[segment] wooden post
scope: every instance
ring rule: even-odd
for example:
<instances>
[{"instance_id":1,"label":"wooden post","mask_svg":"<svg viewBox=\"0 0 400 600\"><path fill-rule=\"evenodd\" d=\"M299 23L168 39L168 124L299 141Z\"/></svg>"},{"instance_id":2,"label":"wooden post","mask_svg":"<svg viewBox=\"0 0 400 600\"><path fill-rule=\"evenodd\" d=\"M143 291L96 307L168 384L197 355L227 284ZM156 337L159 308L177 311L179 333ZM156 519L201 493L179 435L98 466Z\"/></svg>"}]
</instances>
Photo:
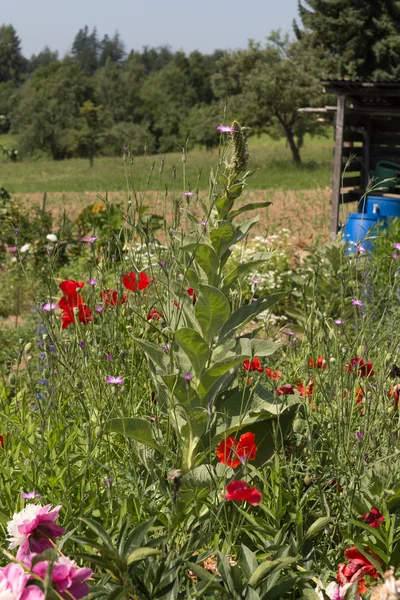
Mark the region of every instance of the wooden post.
<instances>
[{"instance_id":1,"label":"wooden post","mask_svg":"<svg viewBox=\"0 0 400 600\"><path fill-rule=\"evenodd\" d=\"M332 240L336 237L338 231L339 211L340 196L342 173L342 160L343 148L344 126L345 115L346 97L343 93L338 96L335 132L335 145L333 169L333 180L331 202L331 217L330 236Z\"/></svg>"},{"instance_id":2,"label":"wooden post","mask_svg":"<svg viewBox=\"0 0 400 600\"><path fill-rule=\"evenodd\" d=\"M46 209L46 201L47 197L47 193L46 190L43 194L42 203L42 212L44 213Z\"/></svg>"}]
</instances>

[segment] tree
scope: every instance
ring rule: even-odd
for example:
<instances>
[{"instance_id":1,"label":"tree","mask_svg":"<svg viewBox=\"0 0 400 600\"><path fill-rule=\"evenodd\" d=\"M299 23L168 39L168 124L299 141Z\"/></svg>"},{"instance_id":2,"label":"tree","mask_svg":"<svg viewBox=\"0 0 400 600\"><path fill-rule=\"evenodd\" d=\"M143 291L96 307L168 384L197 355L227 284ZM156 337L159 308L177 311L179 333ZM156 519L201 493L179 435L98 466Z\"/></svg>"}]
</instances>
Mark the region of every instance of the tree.
<instances>
[{"instance_id":1,"label":"tree","mask_svg":"<svg viewBox=\"0 0 400 600\"><path fill-rule=\"evenodd\" d=\"M77 60L83 72L88 76L92 75L95 72L99 65L99 52L100 48L97 36L97 31L95 27L90 34L89 29L86 25L83 29L80 29L74 40L72 47L72 54Z\"/></svg>"},{"instance_id":2,"label":"tree","mask_svg":"<svg viewBox=\"0 0 400 600\"><path fill-rule=\"evenodd\" d=\"M17 82L20 80L24 70L26 62L21 52L20 41L17 35L16 31L12 25L0 25L0 83L10 81Z\"/></svg>"},{"instance_id":3,"label":"tree","mask_svg":"<svg viewBox=\"0 0 400 600\"><path fill-rule=\"evenodd\" d=\"M294 23L295 33L303 44L312 46L325 61L325 75L337 78L360 78L376 80L394 80L400 78L400 3L396 0L374 0L370 2L363 0L299 0L299 13L304 30Z\"/></svg>"},{"instance_id":4,"label":"tree","mask_svg":"<svg viewBox=\"0 0 400 600\"><path fill-rule=\"evenodd\" d=\"M219 63L220 69L213 79L214 90L216 95L222 98L233 95L233 108L236 116L259 133L265 132L274 137L286 137L294 161L298 166L301 162L300 151L306 133L314 134L322 132L322 125L312 116L299 112L299 108L318 104L322 95L322 89L319 82L319 65L312 51L297 42L291 42L287 36L283 39L276 33L270 37L265 47L251 41L247 49L225 54Z\"/></svg>"},{"instance_id":5,"label":"tree","mask_svg":"<svg viewBox=\"0 0 400 600\"><path fill-rule=\"evenodd\" d=\"M108 60L114 63L121 63L125 56L125 50L124 45L120 37L117 31L111 40L106 33L104 37L100 44L100 50L99 65L104 66Z\"/></svg>"},{"instance_id":6,"label":"tree","mask_svg":"<svg viewBox=\"0 0 400 600\"><path fill-rule=\"evenodd\" d=\"M82 118L80 128L75 131L73 135L73 140L71 147L78 156L89 158L90 167L93 167L94 158L98 153L101 147L104 138L101 120L101 115L102 107L94 105L93 101L86 100L80 108L79 112Z\"/></svg>"},{"instance_id":7,"label":"tree","mask_svg":"<svg viewBox=\"0 0 400 600\"><path fill-rule=\"evenodd\" d=\"M20 102L12 117L12 124L14 131L19 134L19 148L22 153L29 154L39 151L50 155L55 159L62 159L72 154L71 145L73 132L79 128L81 121L80 108L86 100L91 100L92 91L86 78L76 63L69 60L61 63L53 62L47 67L43 67L34 72L30 79L20 88Z\"/></svg>"},{"instance_id":8,"label":"tree","mask_svg":"<svg viewBox=\"0 0 400 600\"><path fill-rule=\"evenodd\" d=\"M29 61L28 68L29 72L33 72L37 69L41 67L47 67L50 63L58 61L58 51L53 51L47 46L37 55L33 54Z\"/></svg>"}]
</instances>

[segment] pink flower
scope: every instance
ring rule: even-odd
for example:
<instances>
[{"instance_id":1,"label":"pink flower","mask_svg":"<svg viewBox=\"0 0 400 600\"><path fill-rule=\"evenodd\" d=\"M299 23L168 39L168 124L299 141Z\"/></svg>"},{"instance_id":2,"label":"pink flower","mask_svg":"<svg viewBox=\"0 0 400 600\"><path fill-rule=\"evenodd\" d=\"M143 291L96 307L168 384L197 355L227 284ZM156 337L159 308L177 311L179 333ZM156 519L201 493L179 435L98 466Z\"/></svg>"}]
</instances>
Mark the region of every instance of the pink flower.
<instances>
[{"instance_id":1,"label":"pink flower","mask_svg":"<svg viewBox=\"0 0 400 600\"><path fill-rule=\"evenodd\" d=\"M233 133L234 131L234 127L230 126L219 125L216 129L221 133Z\"/></svg>"},{"instance_id":2,"label":"pink flower","mask_svg":"<svg viewBox=\"0 0 400 600\"><path fill-rule=\"evenodd\" d=\"M33 490L33 491L25 493L23 492L21 495L22 498L32 500L30 499L40 498L41 496L41 494L35 492L35 490Z\"/></svg>"},{"instance_id":3,"label":"pink flower","mask_svg":"<svg viewBox=\"0 0 400 600\"><path fill-rule=\"evenodd\" d=\"M44 600L44 594L36 585L26 586L30 578L29 574L25 572L21 565L15 563L11 563L5 567L0 568L0 598L6 600Z\"/></svg>"},{"instance_id":4,"label":"pink flower","mask_svg":"<svg viewBox=\"0 0 400 600\"><path fill-rule=\"evenodd\" d=\"M85 237L81 239L82 242L91 243L95 242L98 238L98 236L94 236L90 237Z\"/></svg>"},{"instance_id":5,"label":"pink flower","mask_svg":"<svg viewBox=\"0 0 400 600\"><path fill-rule=\"evenodd\" d=\"M56 590L61 594L63 598L72 598L78 600L88 595L90 591L89 586L84 582L92 576L92 570L88 568L82 568L77 566L75 562L67 557L60 556L57 561L53 566L51 572L51 579ZM35 564L31 571L45 580L51 564L47 561L42 561Z\"/></svg>"},{"instance_id":6,"label":"pink flower","mask_svg":"<svg viewBox=\"0 0 400 600\"><path fill-rule=\"evenodd\" d=\"M9 534L10 549L19 547L17 558L20 556L27 556L31 553L39 553L52 546L56 539L64 534L64 529L55 523L58 517L61 506L58 506L51 510L51 505L41 506L37 504L28 504L23 510L18 513L14 514L13 518L7 525L8 534Z\"/></svg>"},{"instance_id":7,"label":"pink flower","mask_svg":"<svg viewBox=\"0 0 400 600\"><path fill-rule=\"evenodd\" d=\"M400 243L396 243L392 244L392 247L397 250L400 251Z\"/></svg>"},{"instance_id":8,"label":"pink flower","mask_svg":"<svg viewBox=\"0 0 400 600\"><path fill-rule=\"evenodd\" d=\"M120 375L116 376L108 376L105 381L107 383L112 384L116 384L123 385L124 383L123 377Z\"/></svg>"},{"instance_id":9,"label":"pink flower","mask_svg":"<svg viewBox=\"0 0 400 600\"><path fill-rule=\"evenodd\" d=\"M42 306L42 310L47 311L45 312L50 312L53 310L58 308L58 305L54 303L48 303L50 302L46 303Z\"/></svg>"},{"instance_id":10,"label":"pink flower","mask_svg":"<svg viewBox=\"0 0 400 600\"><path fill-rule=\"evenodd\" d=\"M356 306L361 308L362 306L363 308L363 304L361 300L356 299L352 299L351 302L353 306Z\"/></svg>"},{"instance_id":11,"label":"pink flower","mask_svg":"<svg viewBox=\"0 0 400 600\"><path fill-rule=\"evenodd\" d=\"M193 197L194 195L194 193L189 191L185 192L183 192L182 191L181 196L189 198L189 197Z\"/></svg>"}]
</instances>

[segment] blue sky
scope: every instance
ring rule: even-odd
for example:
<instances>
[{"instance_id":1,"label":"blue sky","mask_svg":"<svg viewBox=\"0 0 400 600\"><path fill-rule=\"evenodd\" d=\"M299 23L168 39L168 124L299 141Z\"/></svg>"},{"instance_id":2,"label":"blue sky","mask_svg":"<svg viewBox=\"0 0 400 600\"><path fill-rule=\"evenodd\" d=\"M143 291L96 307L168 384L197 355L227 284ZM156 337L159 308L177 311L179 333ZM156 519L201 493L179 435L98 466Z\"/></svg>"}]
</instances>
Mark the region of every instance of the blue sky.
<instances>
[{"instance_id":1,"label":"blue sky","mask_svg":"<svg viewBox=\"0 0 400 600\"><path fill-rule=\"evenodd\" d=\"M182 49L187 52L197 49L205 53L212 52L215 48L230 49L246 47L249 39L263 41L273 29L290 31L293 18L297 17L297 0L87 0L1 0L1 22L13 24L22 42L22 49L25 56L40 52L46 45L63 55L69 51L75 34L85 25L96 26L101 37L106 33L111 35L118 30L128 49L140 50L144 45L157 46L168 44L175 50Z\"/></svg>"}]
</instances>

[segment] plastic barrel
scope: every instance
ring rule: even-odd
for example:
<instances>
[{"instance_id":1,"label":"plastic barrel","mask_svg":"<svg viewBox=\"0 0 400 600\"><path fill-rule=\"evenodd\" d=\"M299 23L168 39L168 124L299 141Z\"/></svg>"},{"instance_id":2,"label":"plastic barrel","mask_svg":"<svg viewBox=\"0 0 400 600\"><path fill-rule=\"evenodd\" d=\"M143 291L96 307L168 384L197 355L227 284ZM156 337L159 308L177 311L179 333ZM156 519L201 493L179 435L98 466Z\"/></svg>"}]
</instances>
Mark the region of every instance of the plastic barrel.
<instances>
[{"instance_id":1,"label":"plastic barrel","mask_svg":"<svg viewBox=\"0 0 400 600\"><path fill-rule=\"evenodd\" d=\"M384 161L379 162L376 166L373 175L375 178L374 185L379 184L379 189L389 191L393 191L400 180L400 165L396 163L389 161ZM384 181L389 179L392 179L392 181Z\"/></svg>"},{"instance_id":2,"label":"plastic barrel","mask_svg":"<svg viewBox=\"0 0 400 600\"><path fill-rule=\"evenodd\" d=\"M373 236L376 235L376 227L379 222L380 226L382 223L386 225L387 221L387 217L376 214L356 213L349 213L347 221L343 230L343 238L348 245L347 253L349 254L357 252L357 247L358 245L367 251L373 250Z\"/></svg>"},{"instance_id":3,"label":"plastic barrel","mask_svg":"<svg viewBox=\"0 0 400 600\"><path fill-rule=\"evenodd\" d=\"M400 217L400 199L394 198L387 198L379 196L368 195L365 202L365 212L369 215L374 215L393 218Z\"/></svg>"}]
</instances>

